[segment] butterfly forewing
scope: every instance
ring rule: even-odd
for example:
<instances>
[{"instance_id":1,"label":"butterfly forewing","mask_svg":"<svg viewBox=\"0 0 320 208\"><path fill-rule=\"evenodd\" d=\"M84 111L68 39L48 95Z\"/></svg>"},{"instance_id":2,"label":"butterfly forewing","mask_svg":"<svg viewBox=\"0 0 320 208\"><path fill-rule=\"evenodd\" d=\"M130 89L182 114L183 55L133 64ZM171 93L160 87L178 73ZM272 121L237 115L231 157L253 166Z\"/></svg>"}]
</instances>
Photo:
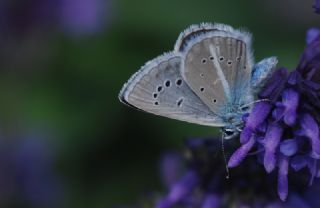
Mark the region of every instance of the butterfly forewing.
<instances>
[{"instance_id":1,"label":"butterfly forewing","mask_svg":"<svg viewBox=\"0 0 320 208\"><path fill-rule=\"evenodd\" d=\"M170 53L159 57L147 63L140 71L135 74L123 88L119 96L123 102L142 110L150 113L193 123L212 126L223 126L224 124L220 118L210 110L190 88L183 79L180 72L181 62L181 56Z\"/></svg>"},{"instance_id":2,"label":"butterfly forewing","mask_svg":"<svg viewBox=\"0 0 320 208\"><path fill-rule=\"evenodd\" d=\"M252 63L251 54L248 54L248 47L250 47L238 31L234 33L229 31L214 31L198 37L194 40L190 41L183 54L182 75L189 86L211 110L222 117L226 113L242 103L249 102L250 96L250 82Z\"/></svg>"}]
</instances>

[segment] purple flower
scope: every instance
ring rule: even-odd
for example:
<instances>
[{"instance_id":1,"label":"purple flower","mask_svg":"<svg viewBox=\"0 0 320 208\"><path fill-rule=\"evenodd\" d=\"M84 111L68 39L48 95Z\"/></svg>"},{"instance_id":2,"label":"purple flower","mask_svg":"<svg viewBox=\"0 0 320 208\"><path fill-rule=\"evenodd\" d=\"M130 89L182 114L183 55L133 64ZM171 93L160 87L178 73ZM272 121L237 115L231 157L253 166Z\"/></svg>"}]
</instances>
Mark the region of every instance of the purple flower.
<instances>
[{"instance_id":1,"label":"purple flower","mask_svg":"<svg viewBox=\"0 0 320 208\"><path fill-rule=\"evenodd\" d=\"M61 9L60 14L61 12L60 20L62 25L67 32L77 35L90 34L101 30L105 24L107 19L106 17L110 15L109 12L111 11L110 4L110 0L104 1L106 0L61 0Z\"/></svg>"},{"instance_id":2,"label":"purple flower","mask_svg":"<svg viewBox=\"0 0 320 208\"><path fill-rule=\"evenodd\" d=\"M300 62L297 68L289 74L286 69L282 68L275 72L272 78L259 95L260 99L268 99L269 101L258 102L254 107L248 117L244 120L245 126L240 136L241 146L233 154L228 162L229 167L236 167L243 161L251 150L257 149L258 160L263 163L265 169L269 174L278 168L278 194L281 200L285 200L288 196L288 176L290 168L294 171L299 171L302 169L307 168L311 176L310 183L312 183L315 177L320 177L320 168L317 164L320 157L320 137L319 132L320 110L320 33L318 29L312 28L307 33L307 46L302 54Z\"/></svg>"},{"instance_id":3,"label":"purple flower","mask_svg":"<svg viewBox=\"0 0 320 208\"><path fill-rule=\"evenodd\" d=\"M0 204L1 207L19 207L19 203L23 203L25 207L59 207L61 204L60 200L62 199L62 185L59 177L55 173L53 169L53 156L52 147L49 148L47 143L40 137L32 135L28 135L21 138L15 138L14 142L9 142L1 137L0 158L0 165L1 169L0 176L0 182L2 185L0 189L0 195L1 199Z\"/></svg>"},{"instance_id":4,"label":"purple flower","mask_svg":"<svg viewBox=\"0 0 320 208\"><path fill-rule=\"evenodd\" d=\"M320 14L320 1L318 0L314 0L314 3L313 8L314 8L316 13Z\"/></svg>"},{"instance_id":5,"label":"purple flower","mask_svg":"<svg viewBox=\"0 0 320 208\"><path fill-rule=\"evenodd\" d=\"M63 31L73 35L80 35L91 34L102 30L106 24L106 20L110 19L111 4L111 0L59 0L55 1L47 0L32 0L16 1L4 0L0 2L0 37L10 38L14 37L22 38L28 34L38 33L38 32L58 30L63 27Z\"/></svg>"},{"instance_id":6,"label":"purple flower","mask_svg":"<svg viewBox=\"0 0 320 208\"><path fill-rule=\"evenodd\" d=\"M183 172L181 168L172 168L176 172L175 176L182 174L181 176L175 179L172 186L167 187L167 191L161 199L156 200L155 207L160 208L164 208L179 207L183 208L200 207L204 208L235 207L252 207L256 208L265 207L276 207L280 208L299 207L316 207L320 206L320 201L311 198L317 196L320 185L319 181L315 181L314 186L302 193L301 190L304 186L304 176L300 174L292 177L288 177L289 166L291 157L280 153L277 160L278 170L278 178L273 174L265 174L262 166L257 164L254 157L249 157L243 165L238 167L236 171L232 171L229 179L225 179L225 165L223 162L222 153L218 150L221 146L219 138L200 138L187 140L186 155L183 161L181 155L170 153L162 159L161 166L162 168L166 162L170 167L174 164L182 168L182 164L187 164ZM285 153L288 147L295 146L295 140L291 139L283 142L282 147ZM283 201L287 197L286 202L281 201L273 191L274 190L276 181L278 181L278 194ZM225 143L227 151L235 146L234 141L229 141ZM288 196L288 185L289 181L291 185L290 189L293 193ZM278 134L278 125L273 127L274 134ZM172 173L168 175L164 172L161 172L170 178ZM173 159L170 162L169 158Z\"/></svg>"}]
</instances>

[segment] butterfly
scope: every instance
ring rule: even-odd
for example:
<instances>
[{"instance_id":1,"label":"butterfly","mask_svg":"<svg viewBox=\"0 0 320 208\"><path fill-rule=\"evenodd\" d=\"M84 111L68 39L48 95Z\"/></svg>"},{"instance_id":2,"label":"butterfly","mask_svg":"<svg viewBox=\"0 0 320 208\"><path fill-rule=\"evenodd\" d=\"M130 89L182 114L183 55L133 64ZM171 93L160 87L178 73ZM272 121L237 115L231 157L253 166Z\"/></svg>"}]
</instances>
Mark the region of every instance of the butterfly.
<instances>
[{"instance_id":1,"label":"butterfly","mask_svg":"<svg viewBox=\"0 0 320 208\"><path fill-rule=\"evenodd\" d=\"M225 139L230 139L239 133L243 124L242 116L250 112L252 104L256 102L254 98L274 71L277 63L277 57L266 58L258 63L254 64L252 45L252 37L250 33L242 29L236 29L224 24L203 23L198 25L192 25L180 34L175 44L173 51L164 54L148 62L137 72L133 75L123 87L119 94L120 101L130 106L143 111L170 118L197 124L221 128Z\"/></svg>"}]
</instances>

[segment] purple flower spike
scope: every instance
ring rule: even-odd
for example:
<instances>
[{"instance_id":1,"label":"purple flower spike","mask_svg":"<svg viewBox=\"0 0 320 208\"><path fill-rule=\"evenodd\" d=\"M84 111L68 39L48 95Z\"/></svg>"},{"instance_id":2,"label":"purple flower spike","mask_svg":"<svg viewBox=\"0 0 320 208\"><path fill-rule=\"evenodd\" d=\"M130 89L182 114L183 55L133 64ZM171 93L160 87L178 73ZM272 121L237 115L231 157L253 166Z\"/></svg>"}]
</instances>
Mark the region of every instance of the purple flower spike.
<instances>
[{"instance_id":1,"label":"purple flower spike","mask_svg":"<svg viewBox=\"0 0 320 208\"><path fill-rule=\"evenodd\" d=\"M167 200L173 204L181 200L193 191L194 187L197 186L198 182L198 177L197 173L193 171L190 171L186 173L183 178L174 185L173 186L167 197Z\"/></svg>"},{"instance_id":2,"label":"purple flower spike","mask_svg":"<svg viewBox=\"0 0 320 208\"><path fill-rule=\"evenodd\" d=\"M285 156L280 154L279 159L279 165L278 182L278 194L281 200L284 201L285 201L288 195L288 175L289 161L289 157Z\"/></svg>"},{"instance_id":3,"label":"purple flower spike","mask_svg":"<svg viewBox=\"0 0 320 208\"><path fill-rule=\"evenodd\" d=\"M230 158L228 162L228 167L232 168L238 166L244 159L255 143L255 141L254 137L251 137L247 143L243 145L238 149L233 154Z\"/></svg>"},{"instance_id":4,"label":"purple flower spike","mask_svg":"<svg viewBox=\"0 0 320 208\"><path fill-rule=\"evenodd\" d=\"M301 120L301 124L302 130L305 136L307 136L310 140L310 141L312 148L311 156L314 158L319 159L320 157L320 148L319 131L319 127L314 118L309 114L303 114Z\"/></svg>"},{"instance_id":5,"label":"purple flower spike","mask_svg":"<svg viewBox=\"0 0 320 208\"><path fill-rule=\"evenodd\" d=\"M293 126L295 123L297 115L297 113L296 113L299 101L299 95L295 90L291 89L285 89L282 95L282 103L285 108L284 115L284 122L289 126Z\"/></svg>"},{"instance_id":6,"label":"purple flower spike","mask_svg":"<svg viewBox=\"0 0 320 208\"><path fill-rule=\"evenodd\" d=\"M306 41L308 45L312 43L312 42L320 37L320 29L316 28L310 28L307 32ZM320 8L320 5L319 6Z\"/></svg>"},{"instance_id":7,"label":"purple flower spike","mask_svg":"<svg viewBox=\"0 0 320 208\"><path fill-rule=\"evenodd\" d=\"M221 201L220 197L214 194L208 194L205 198L203 203L202 208L217 208L221 207Z\"/></svg>"},{"instance_id":8,"label":"purple flower spike","mask_svg":"<svg viewBox=\"0 0 320 208\"><path fill-rule=\"evenodd\" d=\"M276 165L276 156L275 154L280 141L281 135L282 137L283 129L277 124L269 124L265 138L264 147L265 147L264 164L265 168L268 173L272 172Z\"/></svg>"}]
</instances>

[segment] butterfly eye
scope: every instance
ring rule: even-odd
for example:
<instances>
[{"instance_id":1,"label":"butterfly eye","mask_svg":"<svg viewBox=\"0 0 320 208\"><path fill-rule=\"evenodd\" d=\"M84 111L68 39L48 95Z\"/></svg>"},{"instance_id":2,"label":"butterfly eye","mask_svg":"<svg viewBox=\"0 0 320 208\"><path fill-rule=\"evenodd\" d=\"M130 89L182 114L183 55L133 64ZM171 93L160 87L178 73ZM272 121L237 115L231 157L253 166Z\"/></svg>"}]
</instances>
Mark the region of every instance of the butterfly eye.
<instances>
[{"instance_id":1,"label":"butterfly eye","mask_svg":"<svg viewBox=\"0 0 320 208\"><path fill-rule=\"evenodd\" d=\"M214 60L214 57L212 56L209 57L210 60Z\"/></svg>"},{"instance_id":2,"label":"butterfly eye","mask_svg":"<svg viewBox=\"0 0 320 208\"><path fill-rule=\"evenodd\" d=\"M230 67L232 65L232 61L228 61L227 63Z\"/></svg>"},{"instance_id":3,"label":"butterfly eye","mask_svg":"<svg viewBox=\"0 0 320 208\"><path fill-rule=\"evenodd\" d=\"M158 96L157 92L156 94L155 92L153 95L154 98L157 98Z\"/></svg>"},{"instance_id":4,"label":"butterfly eye","mask_svg":"<svg viewBox=\"0 0 320 208\"><path fill-rule=\"evenodd\" d=\"M202 93L204 91L204 87L201 87L200 90Z\"/></svg>"},{"instance_id":5,"label":"butterfly eye","mask_svg":"<svg viewBox=\"0 0 320 208\"><path fill-rule=\"evenodd\" d=\"M232 136L234 133L234 131L227 129L225 130L224 131L225 135L228 136Z\"/></svg>"},{"instance_id":6,"label":"butterfly eye","mask_svg":"<svg viewBox=\"0 0 320 208\"><path fill-rule=\"evenodd\" d=\"M220 57L219 60L221 63L224 59L224 57Z\"/></svg>"},{"instance_id":7,"label":"butterfly eye","mask_svg":"<svg viewBox=\"0 0 320 208\"><path fill-rule=\"evenodd\" d=\"M249 110L249 107L247 106L241 108L242 111L246 111Z\"/></svg>"},{"instance_id":8,"label":"butterfly eye","mask_svg":"<svg viewBox=\"0 0 320 208\"><path fill-rule=\"evenodd\" d=\"M157 91L160 92L164 89L163 88L162 86L158 86Z\"/></svg>"}]
</instances>

